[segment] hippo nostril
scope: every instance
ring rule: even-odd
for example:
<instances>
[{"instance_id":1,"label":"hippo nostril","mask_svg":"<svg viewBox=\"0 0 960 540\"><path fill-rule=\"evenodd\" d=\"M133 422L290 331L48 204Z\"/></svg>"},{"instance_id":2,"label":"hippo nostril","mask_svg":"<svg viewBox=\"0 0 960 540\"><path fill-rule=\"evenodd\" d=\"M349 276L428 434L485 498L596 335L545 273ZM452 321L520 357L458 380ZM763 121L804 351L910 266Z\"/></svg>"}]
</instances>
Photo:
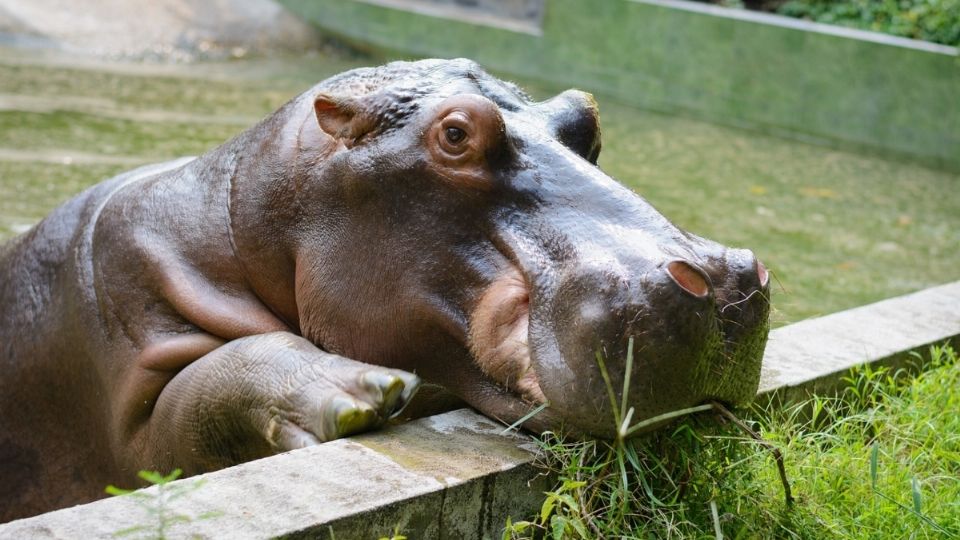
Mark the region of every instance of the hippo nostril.
<instances>
[{"instance_id":1,"label":"hippo nostril","mask_svg":"<svg viewBox=\"0 0 960 540\"><path fill-rule=\"evenodd\" d=\"M675 283L688 293L696 297L706 297L709 293L709 286L707 281L702 272L686 262L680 261L674 261L668 264L667 269L669 274Z\"/></svg>"},{"instance_id":2,"label":"hippo nostril","mask_svg":"<svg viewBox=\"0 0 960 540\"><path fill-rule=\"evenodd\" d=\"M760 286L761 288L766 287L769 281L769 274L766 268L758 258L756 261L756 269Z\"/></svg>"}]
</instances>

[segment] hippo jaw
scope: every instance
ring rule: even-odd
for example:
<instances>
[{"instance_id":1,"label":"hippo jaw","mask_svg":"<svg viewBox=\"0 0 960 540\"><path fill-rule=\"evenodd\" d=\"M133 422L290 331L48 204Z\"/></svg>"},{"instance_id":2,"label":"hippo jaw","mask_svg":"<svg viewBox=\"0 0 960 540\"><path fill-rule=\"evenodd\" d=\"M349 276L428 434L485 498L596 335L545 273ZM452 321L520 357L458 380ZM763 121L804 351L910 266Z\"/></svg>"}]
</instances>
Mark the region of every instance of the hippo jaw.
<instances>
[{"instance_id":1,"label":"hippo jaw","mask_svg":"<svg viewBox=\"0 0 960 540\"><path fill-rule=\"evenodd\" d=\"M557 328L554 317L539 316L535 309L529 333L531 363L540 383L540 390L568 431L604 438L614 438L618 430L614 409L625 400L624 410L633 408L632 423L711 401L717 401L734 406L746 405L754 398L759 382L760 365L769 327L766 320L769 305L764 292L746 301L750 317L763 321L756 324L743 324L743 318L724 318L734 306L729 303L719 303L712 297L683 299L676 303L684 306L657 304L638 310L633 302L623 303L603 298L604 302L590 302L574 308L577 313L569 318L578 321L564 328ZM628 353L633 357L628 396L623 391ZM611 321L610 312L619 320L628 312L628 324L619 326ZM604 380L598 357L602 360L611 382ZM610 389L617 404L611 406ZM656 429L660 425L651 425L646 430ZM734 336L733 327L742 332Z\"/></svg>"},{"instance_id":2,"label":"hippo jaw","mask_svg":"<svg viewBox=\"0 0 960 540\"><path fill-rule=\"evenodd\" d=\"M539 378L534 367L529 343L530 309L530 291L525 279L515 266L511 266L485 290L472 314L470 328L470 348L476 362L486 375L522 397L526 401L539 404L547 401L540 387Z\"/></svg>"}]
</instances>

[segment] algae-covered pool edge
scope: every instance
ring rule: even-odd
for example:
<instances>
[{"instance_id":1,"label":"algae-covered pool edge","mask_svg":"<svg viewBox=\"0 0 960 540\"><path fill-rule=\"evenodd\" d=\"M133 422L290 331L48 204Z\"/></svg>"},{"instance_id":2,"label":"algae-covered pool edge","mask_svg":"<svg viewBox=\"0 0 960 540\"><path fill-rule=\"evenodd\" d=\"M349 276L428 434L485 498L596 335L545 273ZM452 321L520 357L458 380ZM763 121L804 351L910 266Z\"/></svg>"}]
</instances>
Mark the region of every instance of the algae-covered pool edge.
<instances>
[{"instance_id":1,"label":"algae-covered pool edge","mask_svg":"<svg viewBox=\"0 0 960 540\"><path fill-rule=\"evenodd\" d=\"M774 274L774 325L782 324L859 305L960 278L960 201L950 196L960 182L960 175L902 162L803 144L689 119L638 110L599 95L604 143L599 165L640 194L683 229L724 243L753 249ZM31 63L27 57L0 50L0 240L8 239L87 186L140 163L199 154L214 147L320 79L349 67L381 63L377 59L349 56L290 58L271 61L229 62L176 68L103 64L74 67L46 59ZM547 97L542 85L530 87L537 97ZM24 107L23 95L33 99Z\"/></svg>"}]
</instances>

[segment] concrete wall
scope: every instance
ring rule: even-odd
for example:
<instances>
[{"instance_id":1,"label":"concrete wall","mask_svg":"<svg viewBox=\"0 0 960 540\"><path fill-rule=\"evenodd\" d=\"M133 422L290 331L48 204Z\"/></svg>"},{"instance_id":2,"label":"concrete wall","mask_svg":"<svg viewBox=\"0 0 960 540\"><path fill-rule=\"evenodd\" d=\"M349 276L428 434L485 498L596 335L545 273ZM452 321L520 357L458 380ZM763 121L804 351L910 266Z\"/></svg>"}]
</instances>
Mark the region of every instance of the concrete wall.
<instances>
[{"instance_id":1,"label":"concrete wall","mask_svg":"<svg viewBox=\"0 0 960 540\"><path fill-rule=\"evenodd\" d=\"M869 150L960 171L960 58L955 48L779 17L674 0L547 0L540 28L507 29L511 25L491 23L489 16L472 18L462 10L456 16L431 10L418 0L281 0L287 7L328 32L359 45L411 56L470 57L495 70L566 86L576 86L649 109L687 114L718 122L744 126L833 145Z\"/></svg>"}]
</instances>

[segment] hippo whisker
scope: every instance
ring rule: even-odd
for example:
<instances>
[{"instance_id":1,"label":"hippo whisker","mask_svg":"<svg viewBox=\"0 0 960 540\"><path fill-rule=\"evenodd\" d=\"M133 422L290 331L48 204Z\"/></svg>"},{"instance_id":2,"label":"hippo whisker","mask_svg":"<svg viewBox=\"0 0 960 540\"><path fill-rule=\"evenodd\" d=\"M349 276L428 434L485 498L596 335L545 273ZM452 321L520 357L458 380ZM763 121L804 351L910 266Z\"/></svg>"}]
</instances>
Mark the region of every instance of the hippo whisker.
<instances>
[{"instance_id":1,"label":"hippo whisker","mask_svg":"<svg viewBox=\"0 0 960 540\"><path fill-rule=\"evenodd\" d=\"M727 308L738 305L744 303L748 301L756 294L762 294L759 289L751 292L742 299L735 302L731 302L720 308L720 313L724 313Z\"/></svg>"}]
</instances>

